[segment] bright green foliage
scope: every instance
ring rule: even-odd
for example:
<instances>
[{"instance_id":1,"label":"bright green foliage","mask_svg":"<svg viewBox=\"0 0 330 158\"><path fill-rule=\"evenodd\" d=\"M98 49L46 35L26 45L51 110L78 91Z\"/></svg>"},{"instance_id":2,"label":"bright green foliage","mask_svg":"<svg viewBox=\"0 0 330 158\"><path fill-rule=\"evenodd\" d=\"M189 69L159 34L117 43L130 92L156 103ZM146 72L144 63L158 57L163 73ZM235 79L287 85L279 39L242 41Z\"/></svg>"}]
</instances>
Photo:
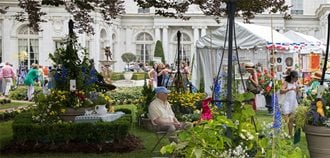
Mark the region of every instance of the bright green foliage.
<instances>
[{"instance_id":1,"label":"bright green foliage","mask_svg":"<svg viewBox=\"0 0 330 158\"><path fill-rule=\"evenodd\" d=\"M158 40L156 43L154 54L154 57L160 57L163 64L164 62L165 64L165 60L164 53L161 41Z\"/></svg>"},{"instance_id":2,"label":"bright green foliage","mask_svg":"<svg viewBox=\"0 0 330 158\"><path fill-rule=\"evenodd\" d=\"M247 157L270 157L274 154L279 157L290 157L303 156L303 155L300 149L293 145L292 140L288 139L285 132L272 134L271 124L261 126L254 120L255 112L252 108L252 105L242 102L248 100L254 96L250 93L245 93L243 94L238 94L234 95L233 111L232 120L221 114L224 114L225 108L213 113L213 119L209 121L203 121L190 129L179 132L179 144L173 143L165 146L161 149L161 153L176 153L178 156L199 158L208 157L232 157L236 158ZM276 151L272 152L272 141L275 140ZM272 139L271 135L275 136L275 139Z\"/></svg>"}]
</instances>

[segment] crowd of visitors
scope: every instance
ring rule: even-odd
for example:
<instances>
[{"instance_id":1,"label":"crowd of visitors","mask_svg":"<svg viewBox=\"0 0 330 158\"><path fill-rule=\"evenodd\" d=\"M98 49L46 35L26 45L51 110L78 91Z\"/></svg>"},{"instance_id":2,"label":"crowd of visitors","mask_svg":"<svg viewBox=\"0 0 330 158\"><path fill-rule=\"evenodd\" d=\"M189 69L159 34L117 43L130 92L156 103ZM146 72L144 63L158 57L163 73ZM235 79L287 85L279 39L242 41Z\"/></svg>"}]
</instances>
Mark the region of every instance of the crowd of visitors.
<instances>
[{"instance_id":1,"label":"crowd of visitors","mask_svg":"<svg viewBox=\"0 0 330 158\"><path fill-rule=\"evenodd\" d=\"M276 72L273 67L269 71L265 68L262 70L259 65L258 67L253 63L247 62L249 63L244 63L244 67L249 76L245 83L246 83L246 91L251 92L256 96L254 100L250 103L253 105L253 109L256 110L256 99L258 95L263 95L265 99L265 107L267 108L270 115L273 115L274 113L275 104L278 104L282 113L284 117L285 122L287 123L289 135L292 136L294 123L293 116L295 112L299 102L301 98L315 94L317 90L320 85L320 80L323 72L318 71L312 72L311 78L312 80L307 85L302 78L299 78L299 72L295 70L291 67L287 67L285 71L279 75ZM277 76L281 76L280 78ZM277 85L281 85L277 87Z\"/></svg>"},{"instance_id":2,"label":"crowd of visitors","mask_svg":"<svg viewBox=\"0 0 330 158\"><path fill-rule=\"evenodd\" d=\"M34 85L36 84L43 87L43 91L46 92L44 91L50 87L48 87L49 79L48 80L49 71L50 67L36 64L32 64L30 69L29 70L24 66L20 65L18 70L14 69L13 65L8 62L7 62L0 64L0 96L8 97L10 91L19 85L24 85L28 86L27 98L25 99L31 101L33 97L34 89Z\"/></svg>"},{"instance_id":3,"label":"crowd of visitors","mask_svg":"<svg viewBox=\"0 0 330 158\"><path fill-rule=\"evenodd\" d=\"M159 63L154 65L152 69L148 71L149 82L147 83L150 85L154 88L161 86L166 87L166 88L172 85L175 75L177 72L178 71L174 69L173 65ZM182 80L186 82L187 83L189 82L188 79L190 75L190 68L188 64L189 63L182 63L179 69Z\"/></svg>"}]
</instances>

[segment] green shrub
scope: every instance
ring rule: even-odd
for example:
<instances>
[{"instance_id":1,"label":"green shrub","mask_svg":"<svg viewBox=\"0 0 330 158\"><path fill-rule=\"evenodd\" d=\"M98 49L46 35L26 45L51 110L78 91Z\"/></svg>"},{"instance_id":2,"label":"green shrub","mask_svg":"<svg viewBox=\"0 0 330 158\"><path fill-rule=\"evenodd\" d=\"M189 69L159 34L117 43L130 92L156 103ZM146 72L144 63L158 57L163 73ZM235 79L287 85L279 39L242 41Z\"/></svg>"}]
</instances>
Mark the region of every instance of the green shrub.
<instances>
[{"instance_id":1,"label":"green shrub","mask_svg":"<svg viewBox=\"0 0 330 158\"><path fill-rule=\"evenodd\" d=\"M127 114L115 121L111 122L96 122L95 124L91 123L67 123L69 122L42 125L32 122L32 113L22 113L16 117L14 121L12 126L13 130L13 138L18 142L25 143L23 142L29 141L49 143L66 143L71 141L87 143L92 142L104 142L112 140L119 140L123 138L127 135L130 128L132 119L131 115Z\"/></svg>"},{"instance_id":2,"label":"green shrub","mask_svg":"<svg viewBox=\"0 0 330 158\"><path fill-rule=\"evenodd\" d=\"M112 80L114 81L119 80L124 80L124 76L123 73L118 72L114 72L112 75L111 81Z\"/></svg>"},{"instance_id":3,"label":"green shrub","mask_svg":"<svg viewBox=\"0 0 330 158\"><path fill-rule=\"evenodd\" d=\"M143 87L118 87L118 88L112 91L107 92L107 95L109 95L111 99L112 101L113 99L112 105L116 105L131 104L137 104L142 96L141 92L142 88Z\"/></svg>"},{"instance_id":4,"label":"green shrub","mask_svg":"<svg viewBox=\"0 0 330 158\"><path fill-rule=\"evenodd\" d=\"M25 100L27 97L27 88L29 87L25 86L18 86L17 88L11 91L10 90L9 97L10 99L17 100ZM33 87L35 88L35 93L40 93L42 91L42 87L38 86Z\"/></svg>"},{"instance_id":5,"label":"green shrub","mask_svg":"<svg viewBox=\"0 0 330 158\"><path fill-rule=\"evenodd\" d=\"M132 78L132 80L144 80L144 79L147 74L146 72L134 72Z\"/></svg>"}]
</instances>

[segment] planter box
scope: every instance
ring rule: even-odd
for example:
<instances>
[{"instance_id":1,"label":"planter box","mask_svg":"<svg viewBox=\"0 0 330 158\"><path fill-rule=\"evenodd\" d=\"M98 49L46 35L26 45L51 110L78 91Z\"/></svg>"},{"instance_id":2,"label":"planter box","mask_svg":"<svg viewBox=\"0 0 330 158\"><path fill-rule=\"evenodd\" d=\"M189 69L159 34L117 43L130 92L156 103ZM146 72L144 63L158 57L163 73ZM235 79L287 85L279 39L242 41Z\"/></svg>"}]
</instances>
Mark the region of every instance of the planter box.
<instances>
[{"instance_id":1,"label":"planter box","mask_svg":"<svg viewBox=\"0 0 330 158\"><path fill-rule=\"evenodd\" d=\"M307 142L310 155L311 158L330 158L330 128L319 126L314 126L306 125L303 129L306 135Z\"/></svg>"},{"instance_id":2,"label":"planter box","mask_svg":"<svg viewBox=\"0 0 330 158\"><path fill-rule=\"evenodd\" d=\"M68 122L72 121L73 122L76 116L84 115L85 114L85 110L92 110L95 108L89 107L87 108L77 108L79 109L71 108L66 108L66 109L65 113L61 114L59 114L59 118L60 117L62 121Z\"/></svg>"}]
</instances>

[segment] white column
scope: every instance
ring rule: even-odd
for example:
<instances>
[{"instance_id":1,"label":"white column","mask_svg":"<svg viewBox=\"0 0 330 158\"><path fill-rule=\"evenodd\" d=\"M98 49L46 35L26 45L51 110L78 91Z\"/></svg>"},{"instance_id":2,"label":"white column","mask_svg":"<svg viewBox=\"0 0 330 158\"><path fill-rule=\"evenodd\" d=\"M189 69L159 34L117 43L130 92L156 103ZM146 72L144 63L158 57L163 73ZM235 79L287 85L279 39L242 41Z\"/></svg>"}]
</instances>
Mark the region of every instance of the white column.
<instances>
[{"instance_id":1,"label":"white column","mask_svg":"<svg viewBox=\"0 0 330 158\"><path fill-rule=\"evenodd\" d=\"M196 42L199 38L199 27L195 26L191 27L193 28L193 35L194 39L193 40L195 46L196 44Z\"/></svg>"},{"instance_id":2,"label":"white column","mask_svg":"<svg viewBox=\"0 0 330 158\"><path fill-rule=\"evenodd\" d=\"M171 61L171 52L169 52L169 47L168 32L168 26L164 26L163 29L163 38L162 42L164 53L165 58L165 62L168 63Z\"/></svg>"},{"instance_id":3,"label":"white column","mask_svg":"<svg viewBox=\"0 0 330 158\"><path fill-rule=\"evenodd\" d=\"M134 38L132 29L130 28L126 28L126 40L125 38L126 43L125 47L126 51L124 52L130 52L134 53L135 51L134 52L130 46L132 45L132 38Z\"/></svg>"},{"instance_id":4,"label":"white column","mask_svg":"<svg viewBox=\"0 0 330 158\"><path fill-rule=\"evenodd\" d=\"M3 54L3 61L1 62L6 62L8 61L14 64L14 59L12 60L10 60L10 56L14 56L10 54L16 53L14 54L18 53L18 47L16 44L15 40L17 40L17 38L10 38L11 36L10 31L11 33L13 24L12 23L13 19L7 16L7 18L5 18L4 17L2 26L3 32L2 36ZM17 67L18 63L19 62L15 61L15 65L13 66Z\"/></svg>"},{"instance_id":5,"label":"white column","mask_svg":"<svg viewBox=\"0 0 330 158\"><path fill-rule=\"evenodd\" d=\"M94 31L95 33L93 37L92 47L91 51L93 54L94 59L95 67L97 70L101 70L99 68L100 52L100 28L98 23L94 24Z\"/></svg>"},{"instance_id":6,"label":"white column","mask_svg":"<svg viewBox=\"0 0 330 158\"><path fill-rule=\"evenodd\" d=\"M202 27L201 34L202 37L206 35L206 31L207 27Z\"/></svg>"},{"instance_id":7,"label":"white column","mask_svg":"<svg viewBox=\"0 0 330 158\"><path fill-rule=\"evenodd\" d=\"M42 35L42 38L39 38L39 64L43 65L44 66L51 66L47 64L49 64L51 60L49 58L49 53L54 53L54 50L52 46L53 42L52 35L53 35L52 30L53 29L51 21L47 23L42 23L41 26L42 27L44 31L39 33L40 34Z\"/></svg>"},{"instance_id":8,"label":"white column","mask_svg":"<svg viewBox=\"0 0 330 158\"><path fill-rule=\"evenodd\" d=\"M155 31L155 36L154 34L155 38L156 41L160 40L160 30L159 26L156 26L154 27Z\"/></svg>"}]
</instances>

